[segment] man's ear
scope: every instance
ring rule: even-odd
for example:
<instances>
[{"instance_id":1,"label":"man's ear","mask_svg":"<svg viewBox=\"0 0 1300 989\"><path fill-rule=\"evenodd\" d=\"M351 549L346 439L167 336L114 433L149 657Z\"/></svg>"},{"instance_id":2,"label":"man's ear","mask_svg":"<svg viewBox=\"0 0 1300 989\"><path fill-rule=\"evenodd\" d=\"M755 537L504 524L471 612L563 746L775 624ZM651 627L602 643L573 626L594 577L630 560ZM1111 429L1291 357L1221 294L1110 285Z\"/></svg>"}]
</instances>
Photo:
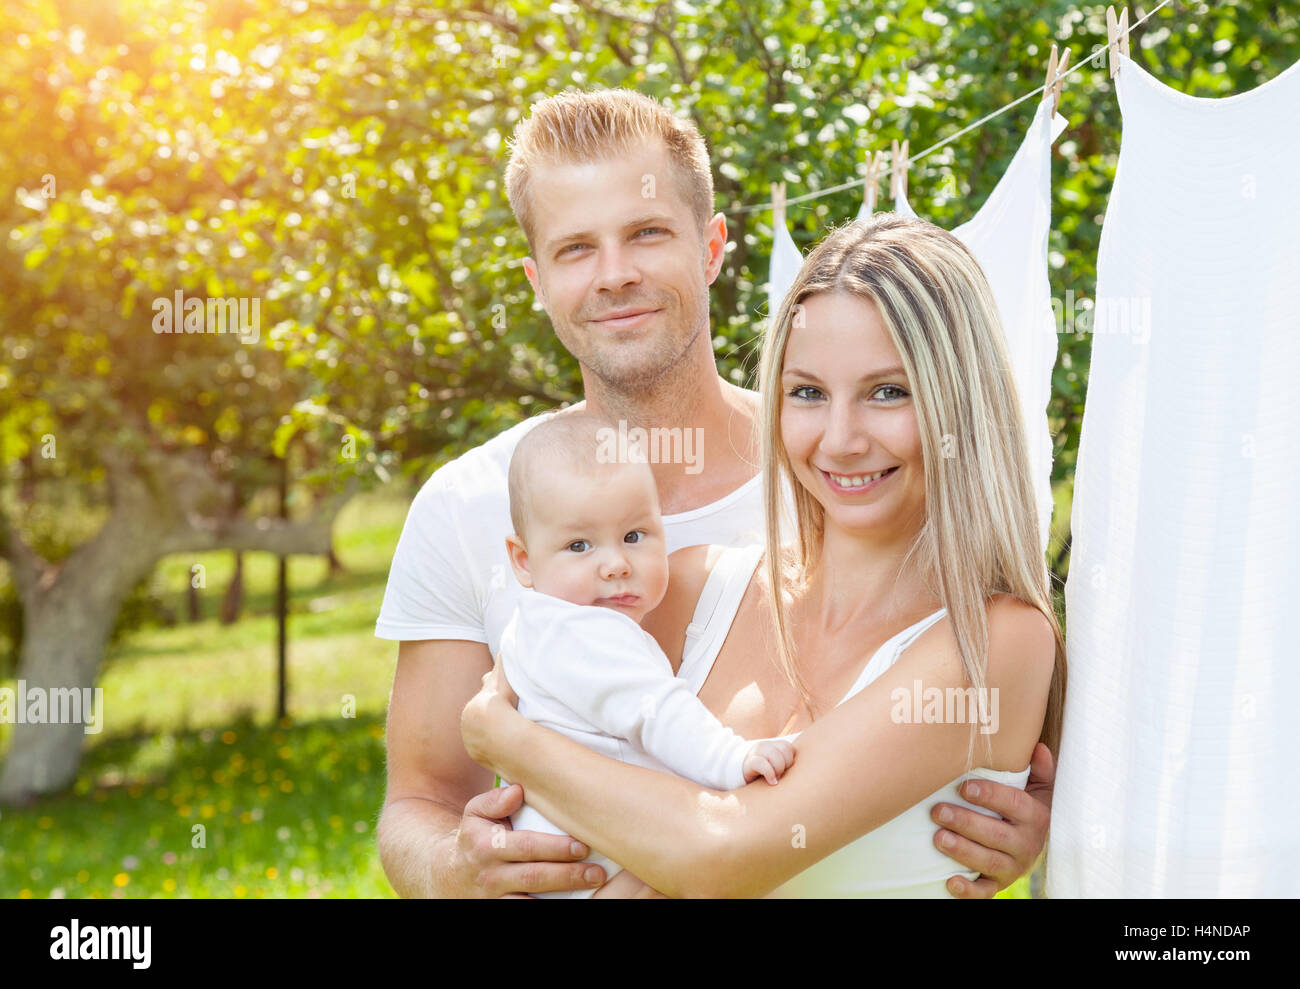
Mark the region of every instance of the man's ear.
<instances>
[{"instance_id":1,"label":"man's ear","mask_svg":"<svg viewBox=\"0 0 1300 989\"><path fill-rule=\"evenodd\" d=\"M717 278L725 259L727 239L727 229L725 215L719 211L705 228L704 235L706 251L705 255L706 269L705 267L706 284L711 285Z\"/></svg>"},{"instance_id":2,"label":"man's ear","mask_svg":"<svg viewBox=\"0 0 1300 989\"><path fill-rule=\"evenodd\" d=\"M538 268L534 259L526 256L523 261L523 267L526 275L538 299L549 316L550 314L549 307L542 284Z\"/></svg>"},{"instance_id":3,"label":"man's ear","mask_svg":"<svg viewBox=\"0 0 1300 989\"><path fill-rule=\"evenodd\" d=\"M533 581L528 566L528 552L526 547L516 534L512 533L506 536L506 545L509 561L517 579L524 588L533 588Z\"/></svg>"}]
</instances>

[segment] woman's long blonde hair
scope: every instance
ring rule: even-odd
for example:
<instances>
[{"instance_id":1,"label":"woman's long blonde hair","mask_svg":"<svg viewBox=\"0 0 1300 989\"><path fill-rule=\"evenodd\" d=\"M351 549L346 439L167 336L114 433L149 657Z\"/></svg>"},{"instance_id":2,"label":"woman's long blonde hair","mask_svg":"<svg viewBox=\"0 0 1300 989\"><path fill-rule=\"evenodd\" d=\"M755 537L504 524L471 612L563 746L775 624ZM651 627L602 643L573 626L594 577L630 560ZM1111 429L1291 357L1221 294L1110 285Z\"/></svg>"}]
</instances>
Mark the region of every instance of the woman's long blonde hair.
<instances>
[{"instance_id":1,"label":"woman's long blonde hair","mask_svg":"<svg viewBox=\"0 0 1300 989\"><path fill-rule=\"evenodd\" d=\"M763 341L759 375L762 398L761 428L767 544L767 592L776 624L779 665L811 714L816 715L795 654L783 588L802 588L820 563L824 521L822 506L794 476L781 435L782 372L789 333L808 296L839 291L873 302L907 372L922 443L926 503L924 523L902 566L912 562L929 590L947 609L968 685L984 693L988 645L987 608L994 594L1007 593L1037 608L1050 622L1056 637L1055 664L1041 739L1057 755L1066 678L1065 644L1053 606L1048 571L1043 552L1019 401L997 307L982 269L960 240L926 221L883 213L836 228L810 253ZM783 480L793 492L795 543L782 547Z\"/></svg>"}]
</instances>

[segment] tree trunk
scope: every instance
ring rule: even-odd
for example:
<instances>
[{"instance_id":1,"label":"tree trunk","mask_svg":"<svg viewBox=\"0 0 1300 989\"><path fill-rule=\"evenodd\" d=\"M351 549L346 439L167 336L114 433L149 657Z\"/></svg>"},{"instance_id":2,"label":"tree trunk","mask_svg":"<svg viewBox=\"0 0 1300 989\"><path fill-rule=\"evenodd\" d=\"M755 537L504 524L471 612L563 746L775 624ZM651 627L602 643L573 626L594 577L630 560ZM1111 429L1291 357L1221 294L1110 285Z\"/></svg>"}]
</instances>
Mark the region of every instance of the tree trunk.
<instances>
[{"instance_id":1,"label":"tree trunk","mask_svg":"<svg viewBox=\"0 0 1300 989\"><path fill-rule=\"evenodd\" d=\"M108 465L114 508L95 538L81 545L61 565L52 565L38 557L11 526L0 523L0 546L9 560L23 606L24 633L17 676L28 696L37 688L48 698L50 688L93 689L111 629L129 591L167 554L225 549L266 551L281 554L324 554L329 548L331 522L355 487L328 499L317 516L300 524L266 519L206 519L189 509L186 483L201 487L196 466L186 477L175 473L185 466L181 458L172 458L165 466L173 483L146 482L144 465ZM20 720L15 699L12 742L0 773L0 804L20 804L63 789L76 778L86 721L58 724ZM99 726L113 721L113 712L98 708Z\"/></svg>"},{"instance_id":2,"label":"tree trunk","mask_svg":"<svg viewBox=\"0 0 1300 989\"><path fill-rule=\"evenodd\" d=\"M18 680L29 697L37 690L49 701L53 690L76 688L85 699L85 688L93 688L109 636L121 606L131 589L152 570L158 556L146 534L158 515L145 500L123 501L91 542L81 546L58 567L47 566L35 581L29 573L18 582L24 608L24 637L19 656ZM0 774L0 803L26 803L38 796L63 789L74 781L81 757L81 744L92 713L99 722L88 726L97 732L113 715L92 702L89 710L82 708L80 723L21 722L15 708L12 743ZM46 717L52 719L53 711L47 707Z\"/></svg>"},{"instance_id":3,"label":"tree trunk","mask_svg":"<svg viewBox=\"0 0 1300 989\"><path fill-rule=\"evenodd\" d=\"M200 621L202 617L202 612L199 592L191 579L187 584L187 605L188 619L190 623L196 623Z\"/></svg>"},{"instance_id":4,"label":"tree trunk","mask_svg":"<svg viewBox=\"0 0 1300 989\"><path fill-rule=\"evenodd\" d=\"M238 551L235 555L235 562L234 571L223 598L220 611L220 620L223 625L229 625L238 620L241 614L244 595L243 570L243 553Z\"/></svg>"}]
</instances>

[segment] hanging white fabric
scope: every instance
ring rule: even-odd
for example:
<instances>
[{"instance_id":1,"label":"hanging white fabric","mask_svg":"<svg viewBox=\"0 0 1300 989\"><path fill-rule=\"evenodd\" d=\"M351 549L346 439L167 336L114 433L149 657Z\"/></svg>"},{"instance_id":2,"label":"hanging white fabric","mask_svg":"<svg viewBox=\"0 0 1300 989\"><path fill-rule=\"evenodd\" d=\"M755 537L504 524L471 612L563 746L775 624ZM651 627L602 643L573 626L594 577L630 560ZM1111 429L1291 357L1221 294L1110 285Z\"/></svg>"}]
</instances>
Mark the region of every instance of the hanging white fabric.
<instances>
[{"instance_id":1,"label":"hanging white fabric","mask_svg":"<svg viewBox=\"0 0 1300 989\"><path fill-rule=\"evenodd\" d=\"M1051 147L1068 122L1063 116L1054 113L1049 102L1041 102L1020 148L988 199L972 219L951 232L968 247L983 268L998 305L1019 398L1040 527L1040 548L1045 552L1049 543L1053 506L1051 483L1053 444L1047 417L1053 370L1056 361L1058 324L1053 309L1048 269L1048 239L1051 226Z\"/></svg>"},{"instance_id":2,"label":"hanging white fabric","mask_svg":"<svg viewBox=\"0 0 1300 989\"><path fill-rule=\"evenodd\" d=\"M1050 148L1068 122L1042 101L1019 149L991 195L974 218L951 232L970 249L986 273L999 308L1025 423L1031 470L1039 513L1041 547L1045 551L1048 544L1053 503L1051 492L1052 442L1046 415L1057 343L1047 266L1047 242L1051 216ZM797 275L800 257L783 223L776 223L769 293L769 313L774 313ZM917 216L901 191L894 199L894 211L904 216ZM871 215L865 198L857 218Z\"/></svg>"},{"instance_id":3,"label":"hanging white fabric","mask_svg":"<svg viewBox=\"0 0 1300 989\"><path fill-rule=\"evenodd\" d=\"M1295 757L1300 750L1300 652L1295 643L1293 575L1300 555L1300 391L1293 380L1300 365L1300 181L1300 63L1258 89L1222 100L1193 98L1166 87L1127 57L1119 57L1117 92L1124 123L1119 163L1101 237L1090 374L1074 490L1070 571L1066 590L1069 673L1063 741L1055 784L1047 879L1052 897L1290 897L1300 894L1300 789Z\"/></svg>"},{"instance_id":4,"label":"hanging white fabric","mask_svg":"<svg viewBox=\"0 0 1300 989\"><path fill-rule=\"evenodd\" d=\"M768 312L769 324L775 319L786 294L793 284L802 265L803 258L789 231L783 209L775 211L773 221L774 241L770 265L768 295Z\"/></svg>"}]
</instances>

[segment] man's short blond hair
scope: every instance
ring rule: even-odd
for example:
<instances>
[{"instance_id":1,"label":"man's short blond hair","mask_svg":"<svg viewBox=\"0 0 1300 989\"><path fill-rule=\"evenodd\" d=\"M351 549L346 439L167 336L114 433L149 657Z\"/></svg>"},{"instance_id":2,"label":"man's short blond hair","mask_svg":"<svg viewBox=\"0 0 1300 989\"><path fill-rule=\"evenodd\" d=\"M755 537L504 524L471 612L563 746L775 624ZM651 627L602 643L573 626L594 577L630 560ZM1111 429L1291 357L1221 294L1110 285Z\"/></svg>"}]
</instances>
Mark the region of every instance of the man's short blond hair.
<instances>
[{"instance_id":1,"label":"man's short blond hair","mask_svg":"<svg viewBox=\"0 0 1300 989\"><path fill-rule=\"evenodd\" d=\"M570 90L542 100L532 106L530 115L519 123L508 143L510 153L506 171L507 199L528 241L530 252L535 253L537 243L529 179L535 166L547 164L602 161L626 153L648 142L665 147L678 185L692 213L701 237L714 212L714 192L707 145L693 122L679 117L654 99L631 89L611 89L586 92Z\"/></svg>"}]
</instances>

